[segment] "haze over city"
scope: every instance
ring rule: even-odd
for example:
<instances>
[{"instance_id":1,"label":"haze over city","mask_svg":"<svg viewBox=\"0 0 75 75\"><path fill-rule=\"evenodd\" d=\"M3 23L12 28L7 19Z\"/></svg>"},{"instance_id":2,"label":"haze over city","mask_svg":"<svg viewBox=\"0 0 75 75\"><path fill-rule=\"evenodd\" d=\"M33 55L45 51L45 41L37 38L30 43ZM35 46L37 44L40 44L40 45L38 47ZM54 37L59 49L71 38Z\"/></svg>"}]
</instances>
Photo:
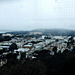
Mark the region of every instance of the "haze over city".
<instances>
[{"instance_id":1,"label":"haze over city","mask_svg":"<svg viewBox=\"0 0 75 75\"><path fill-rule=\"evenodd\" d=\"M43 29L48 28L48 29L52 28L58 28L67 29L71 29L75 30L75 20L74 22L75 18L75 0L0 0L0 30L27 30L38 29L45 28Z\"/></svg>"},{"instance_id":2,"label":"haze over city","mask_svg":"<svg viewBox=\"0 0 75 75\"><path fill-rule=\"evenodd\" d=\"M75 0L0 0L0 75L61 75L61 74L65 75L70 74L74 74L75 72L75 20Z\"/></svg>"}]
</instances>

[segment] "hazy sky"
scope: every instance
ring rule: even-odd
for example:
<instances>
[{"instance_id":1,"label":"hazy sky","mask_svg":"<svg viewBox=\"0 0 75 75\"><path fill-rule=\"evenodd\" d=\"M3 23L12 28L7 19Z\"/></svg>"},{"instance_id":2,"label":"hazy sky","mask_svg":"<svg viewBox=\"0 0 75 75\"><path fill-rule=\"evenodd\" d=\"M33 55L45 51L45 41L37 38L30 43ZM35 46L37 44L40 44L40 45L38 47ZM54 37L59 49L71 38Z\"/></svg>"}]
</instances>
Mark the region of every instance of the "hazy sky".
<instances>
[{"instance_id":1,"label":"hazy sky","mask_svg":"<svg viewBox=\"0 0 75 75\"><path fill-rule=\"evenodd\" d=\"M60 28L71 29L75 29L75 0L0 0L0 30L29 30L41 28Z\"/></svg>"}]
</instances>

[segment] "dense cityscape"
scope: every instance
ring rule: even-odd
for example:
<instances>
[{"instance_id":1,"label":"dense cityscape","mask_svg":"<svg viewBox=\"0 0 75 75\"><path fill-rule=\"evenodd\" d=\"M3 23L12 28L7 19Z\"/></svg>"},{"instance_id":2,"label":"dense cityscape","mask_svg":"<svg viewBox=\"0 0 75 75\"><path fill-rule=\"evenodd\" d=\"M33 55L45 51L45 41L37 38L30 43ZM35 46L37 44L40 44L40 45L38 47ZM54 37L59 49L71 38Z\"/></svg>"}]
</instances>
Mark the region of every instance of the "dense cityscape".
<instances>
[{"instance_id":1,"label":"dense cityscape","mask_svg":"<svg viewBox=\"0 0 75 75\"><path fill-rule=\"evenodd\" d=\"M75 0L0 0L0 75L62 75L75 74Z\"/></svg>"},{"instance_id":2,"label":"dense cityscape","mask_svg":"<svg viewBox=\"0 0 75 75\"><path fill-rule=\"evenodd\" d=\"M61 73L63 74L71 72L75 69L75 59L74 61L75 57L75 37L73 36L60 36L63 34L59 35L52 35L51 33L45 34L43 32L37 31L36 32L32 31L28 32L26 30L26 33L22 32L21 33L19 32L14 32L14 35L12 32L2 33L0 35L0 74L3 75L46 75L50 74L52 75L61 74Z\"/></svg>"}]
</instances>

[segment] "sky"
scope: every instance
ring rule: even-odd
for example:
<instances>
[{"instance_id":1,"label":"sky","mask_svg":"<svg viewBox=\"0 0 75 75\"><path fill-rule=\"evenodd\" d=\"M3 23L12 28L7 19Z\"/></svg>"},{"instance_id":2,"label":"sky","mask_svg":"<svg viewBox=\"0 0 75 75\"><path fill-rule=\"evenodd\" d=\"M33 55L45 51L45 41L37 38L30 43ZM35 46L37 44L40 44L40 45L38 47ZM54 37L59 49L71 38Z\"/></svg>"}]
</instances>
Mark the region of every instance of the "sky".
<instances>
[{"instance_id":1,"label":"sky","mask_svg":"<svg viewBox=\"0 0 75 75\"><path fill-rule=\"evenodd\" d=\"M60 28L67 29L71 29L75 30L75 0L0 0L0 30L26 30L41 29L51 29L55 28L59 29Z\"/></svg>"}]
</instances>

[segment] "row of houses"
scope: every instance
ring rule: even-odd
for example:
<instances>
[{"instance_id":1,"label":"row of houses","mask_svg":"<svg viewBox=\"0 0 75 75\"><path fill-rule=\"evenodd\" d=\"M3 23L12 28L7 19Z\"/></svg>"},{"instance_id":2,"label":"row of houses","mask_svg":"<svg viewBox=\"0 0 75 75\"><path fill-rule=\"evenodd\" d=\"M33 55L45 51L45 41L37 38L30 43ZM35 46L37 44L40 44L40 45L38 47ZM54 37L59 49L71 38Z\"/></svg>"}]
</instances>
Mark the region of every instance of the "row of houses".
<instances>
[{"instance_id":1,"label":"row of houses","mask_svg":"<svg viewBox=\"0 0 75 75\"><path fill-rule=\"evenodd\" d=\"M49 50L53 51L52 50L56 45L57 49L57 52L61 51L61 53L67 48L67 44L63 42L66 40L68 41L68 37L64 36L53 36L53 38L49 39L45 39L43 35L42 37L44 39L38 38L39 39L33 38L29 39L29 41L24 38L14 38L9 41L5 41L0 43L0 49L5 48L9 49L9 48L13 41L14 42L17 44L18 48L17 50L14 50L14 53L18 52L21 53L26 52L27 57L35 51L38 50L46 49ZM33 41L34 41L39 43L34 44L30 42ZM56 39L60 40L56 42ZM38 42L39 40L40 42ZM50 45L50 43L51 43L51 44ZM48 45L48 46L47 47L47 45ZM45 48L45 47L46 47L47 48Z\"/></svg>"}]
</instances>

